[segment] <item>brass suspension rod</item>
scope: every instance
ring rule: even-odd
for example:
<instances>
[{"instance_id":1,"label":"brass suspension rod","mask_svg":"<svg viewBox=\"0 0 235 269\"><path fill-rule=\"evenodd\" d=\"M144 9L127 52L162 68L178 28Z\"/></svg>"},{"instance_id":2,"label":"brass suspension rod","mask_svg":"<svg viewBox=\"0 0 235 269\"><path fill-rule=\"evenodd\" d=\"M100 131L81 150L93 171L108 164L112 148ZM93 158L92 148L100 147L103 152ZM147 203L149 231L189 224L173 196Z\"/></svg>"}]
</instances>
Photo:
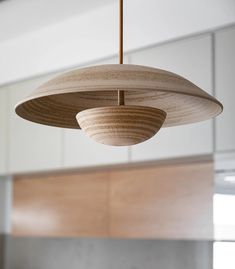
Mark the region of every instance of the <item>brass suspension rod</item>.
<instances>
[{"instance_id":1,"label":"brass suspension rod","mask_svg":"<svg viewBox=\"0 0 235 269\"><path fill-rule=\"evenodd\" d=\"M119 0L119 64L123 64L123 0ZM124 91L122 90L118 90L118 105L124 105Z\"/></svg>"}]
</instances>

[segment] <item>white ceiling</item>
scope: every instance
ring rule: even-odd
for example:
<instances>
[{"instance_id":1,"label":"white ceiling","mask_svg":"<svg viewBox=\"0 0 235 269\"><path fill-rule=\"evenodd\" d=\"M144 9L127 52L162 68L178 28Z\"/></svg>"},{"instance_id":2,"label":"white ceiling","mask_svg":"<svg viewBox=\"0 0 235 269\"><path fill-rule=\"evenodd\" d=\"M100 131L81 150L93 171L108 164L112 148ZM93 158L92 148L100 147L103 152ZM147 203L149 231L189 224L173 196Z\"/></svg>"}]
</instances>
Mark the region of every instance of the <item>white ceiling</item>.
<instances>
[{"instance_id":1,"label":"white ceiling","mask_svg":"<svg viewBox=\"0 0 235 269\"><path fill-rule=\"evenodd\" d=\"M0 85L35 76L90 63L113 55L118 52L118 0L17 0L4 0L0 5ZM124 0L124 50L128 51L190 35L216 29L228 25L235 24L235 0Z\"/></svg>"},{"instance_id":2,"label":"white ceiling","mask_svg":"<svg viewBox=\"0 0 235 269\"><path fill-rule=\"evenodd\" d=\"M47 26L70 19L74 16L75 17L107 4L113 3L118 0L4 0L0 1L0 41L4 41L13 38L15 38L23 34L34 31Z\"/></svg>"}]
</instances>

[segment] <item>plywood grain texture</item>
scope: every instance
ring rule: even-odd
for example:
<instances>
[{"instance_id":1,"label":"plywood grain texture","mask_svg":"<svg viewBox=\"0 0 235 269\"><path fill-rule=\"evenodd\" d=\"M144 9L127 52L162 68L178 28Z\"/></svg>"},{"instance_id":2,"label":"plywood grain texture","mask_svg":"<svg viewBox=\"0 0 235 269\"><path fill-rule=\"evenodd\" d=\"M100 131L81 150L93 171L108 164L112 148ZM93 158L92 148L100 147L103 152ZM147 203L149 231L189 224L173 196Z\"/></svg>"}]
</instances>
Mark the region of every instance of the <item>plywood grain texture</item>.
<instances>
[{"instance_id":1,"label":"plywood grain texture","mask_svg":"<svg viewBox=\"0 0 235 269\"><path fill-rule=\"evenodd\" d=\"M107 236L108 229L107 208L107 191L108 185L107 176L102 173L92 173L70 174L44 176L22 177L16 178L14 184L14 193L13 214L12 218L13 230L13 235L38 236Z\"/></svg>"},{"instance_id":2,"label":"plywood grain texture","mask_svg":"<svg viewBox=\"0 0 235 269\"><path fill-rule=\"evenodd\" d=\"M212 215L213 197L213 164L209 162L196 163L165 165L152 166L152 165L119 169L115 168L101 171L79 172L50 175L19 176L14 179L14 196L12 222L13 226L12 233L18 236L75 236L98 237L129 238L178 239L213 239L213 219Z\"/></svg>"},{"instance_id":3,"label":"plywood grain texture","mask_svg":"<svg viewBox=\"0 0 235 269\"><path fill-rule=\"evenodd\" d=\"M211 163L197 164L177 165L138 169L116 172L111 174L110 232L113 237L144 238L184 239L211 239L213 235L212 199L213 197L213 168Z\"/></svg>"},{"instance_id":4,"label":"plywood grain texture","mask_svg":"<svg viewBox=\"0 0 235 269\"><path fill-rule=\"evenodd\" d=\"M196 122L212 118L221 113L223 108L221 103L213 97L186 79L176 74L160 69L137 65L123 64L109 64L89 67L73 70L58 76L42 85L31 95L17 104L15 110L18 115L27 120L47 125L65 128L80 128L76 120L76 115L81 111L86 109L111 106L116 106L118 103L118 91L125 91L125 105L131 105L144 106L156 108L165 111L168 115L162 127L174 126Z\"/></svg>"},{"instance_id":5,"label":"plywood grain texture","mask_svg":"<svg viewBox=\"0 0 235 269\"><path fill-rule=\"evenodd\" d=\"M115 146L127 146L137 144L149 139L157 133L161 127L166 117L166 113L164 111L154 108L139 106L126 106L122 105L120 106L115 106L99 108L94 108L82 111L78 113L76 117L79 124L83 130L89 137L93 139L97 142L103 144Z\"/></svg>"}]
</instances>

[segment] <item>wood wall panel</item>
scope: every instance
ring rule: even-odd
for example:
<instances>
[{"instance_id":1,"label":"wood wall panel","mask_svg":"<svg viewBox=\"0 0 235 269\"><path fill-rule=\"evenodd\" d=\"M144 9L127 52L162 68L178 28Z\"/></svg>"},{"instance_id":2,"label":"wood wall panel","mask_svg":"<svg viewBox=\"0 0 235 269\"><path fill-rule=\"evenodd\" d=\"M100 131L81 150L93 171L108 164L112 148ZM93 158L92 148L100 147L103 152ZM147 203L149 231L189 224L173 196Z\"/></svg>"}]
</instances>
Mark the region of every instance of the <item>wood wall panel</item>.
<instances>
[{"instance_id":1,"label":"wood wall panel","mask_svg":"<svg viewBox=\"0 0 235 269\"><path fill-rule=\"evenodd\" d=\"M212 215L213 209L213 170L212 163L175 165L140 169L135 169L111 173L110 216L110 232L113 237L144 238L185 239L211 239L213 235L213 219Z\"/></svg>"},{"instance_id":2,"label":"wood wall panel","mask_svg":"<svg viewBox=\"0 0 235 269\"><path fill-rule=\"evenodd\" d=\"M14 196L12 222L12 235L29 236L77 236L100 237L141 238L174 239L212 239L213 231L212 205L213 193L213 163L200 163L148 166L106 170L93 172L80 172L54 175L20 176L16 177L14 183Z\"/></svg>"},{"instance_id":3,"label":"wood wall panel","mask_svg":"<svg viewBox=\"0 0 235 269\"><path fill-rule=\"evenodd\" d=\"M70 174L43 176L21 177L17 177L14 182L14 196L12 222L13 235L54 236L108 236L108 221L107 217L108 211L107 205L108 177L107 173L99 172L97 173L88 173Z\"/></svg>"}]
</instances>

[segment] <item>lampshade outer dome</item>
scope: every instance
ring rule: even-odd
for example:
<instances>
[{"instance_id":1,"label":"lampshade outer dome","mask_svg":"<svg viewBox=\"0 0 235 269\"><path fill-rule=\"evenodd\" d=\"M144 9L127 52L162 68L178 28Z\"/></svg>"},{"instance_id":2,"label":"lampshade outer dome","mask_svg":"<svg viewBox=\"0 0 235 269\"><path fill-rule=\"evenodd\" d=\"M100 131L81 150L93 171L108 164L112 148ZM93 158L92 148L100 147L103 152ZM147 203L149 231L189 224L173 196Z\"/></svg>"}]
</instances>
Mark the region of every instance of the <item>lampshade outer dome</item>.
<instances>
[{"instance_id":1,"label":"lampshade outer dome","mask_svg":"<svg viewBox=\"0 0 235 269\"><path fill-rule=\"evenodd\" d=\"M42 124L66 128L80 128L76 119L76 115L81 111L92 108L115 106L117 105L117 91L122 89L125 93L125 105L134 106L142 106L156 108L165 111L167 115L163 127L185 124L201 121L214 117L223 111L222 104L213 97L186 79L176 74L163 70L139 65L117 64L112 65L103 65L84 68L71 71L58 76L42 85L31 95L17 105L15 109L17 114L25 119Z\"/></svg>"}]
</instances>

